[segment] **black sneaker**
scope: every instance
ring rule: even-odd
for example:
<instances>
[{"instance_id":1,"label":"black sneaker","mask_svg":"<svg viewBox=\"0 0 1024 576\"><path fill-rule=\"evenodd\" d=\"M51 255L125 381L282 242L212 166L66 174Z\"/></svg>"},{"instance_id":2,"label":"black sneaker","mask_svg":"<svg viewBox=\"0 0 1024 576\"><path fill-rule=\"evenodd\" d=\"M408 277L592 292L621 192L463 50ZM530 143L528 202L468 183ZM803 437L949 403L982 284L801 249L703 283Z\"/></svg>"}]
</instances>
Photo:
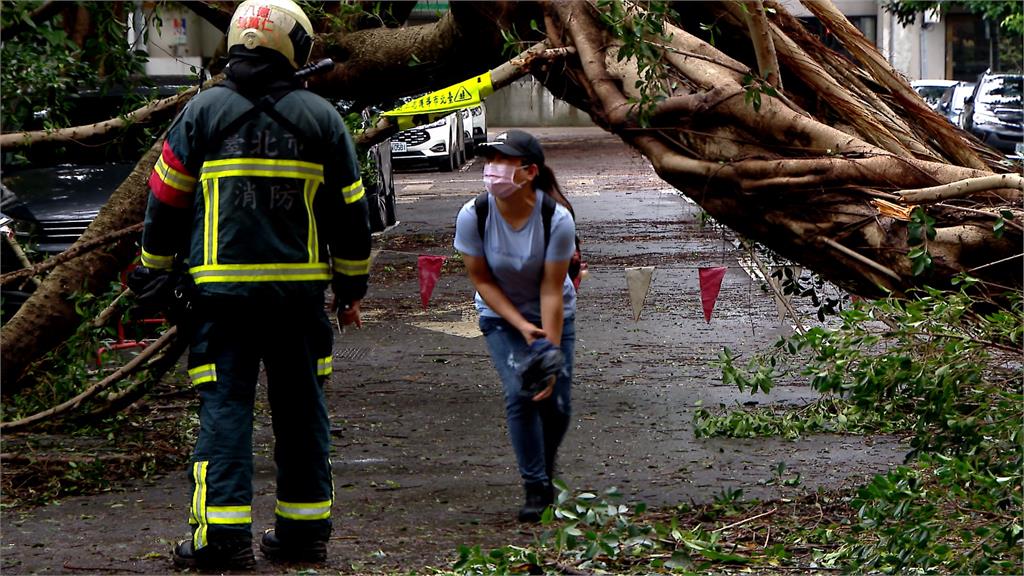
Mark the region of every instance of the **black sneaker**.
<instances>
[{"instance_id":1,"label":"black sneaker","mask_svg":"<svg viewBox=\"0 0 1024 576\"><path fill-rule=\"evenodd\" d=\"M199 550L195 550L192 539L186 539L179 542L173 549L172 556L174 565L180 569L217 570L245 570L253 568L256 563L252 548L251 539L234 539L210 543Z\"/></svg>"},{"instance_id":2,"label":"black sneaker","mask_svg":"<svg viewBox=\"0 0 1024 576\"><path fill-rule=\"evenodd\" d=\"M553 487L550 483L543 482L534 484L525 484L525 503L518 513L518 521L525 523L535 523L540 522L543 513L546 508L554 502L554 494Z\"/></svg>"},{"instance_id":3,"label":"black sneaker","mask_svg":"<svg viewBox=\"0 0 1024 576\"><path fill-rule=\"evenodd\" d=\"M277 537L274 529L270 529L263 533L259 546L262 553L267 559L277 562L297 562L320 563L327 562L327 542L323 540L312 540L300 542L292 542L284 543Z\"/></svg>"}]
</instances>

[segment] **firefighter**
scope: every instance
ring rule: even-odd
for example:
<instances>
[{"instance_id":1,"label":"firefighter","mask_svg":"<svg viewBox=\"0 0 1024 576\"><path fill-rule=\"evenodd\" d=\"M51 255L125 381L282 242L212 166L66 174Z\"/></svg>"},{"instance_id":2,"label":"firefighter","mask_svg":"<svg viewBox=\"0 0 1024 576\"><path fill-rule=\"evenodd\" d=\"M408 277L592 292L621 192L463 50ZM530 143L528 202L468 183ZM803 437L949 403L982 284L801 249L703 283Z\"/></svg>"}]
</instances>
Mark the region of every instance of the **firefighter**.
<instances>
[{"instance_id":1,"label":"firefighter","mask_svg":"<svg viewBox=\"0 0 1024 576\"><path fill-rule=\"evenodd\" d=\"M150 281L183 265L194 286L187 326L191 341L187 372L200 397L200 427L189 469L191 537L175 545L172 558L178 568L243 569L256 564L252 548L253 404L261 360L265 369L275 442L276 500L274 528L264 532L258 546L270 560L324 562L331 528L333 489L329 451L329 421L322 388L331 374L333 329L324 308L324 291L330 283L341 324L360 324L360 302L367 290L370 244L368 211L352 141L339 114L326 100L304 89L294 75L308 60L313 42L313 27L301 8L290 0L247 0L238 6L229 24L226 81L195 96L173 123L149 182L150 191L142 242L141 275Z\"/></svg>"}]
</instances>

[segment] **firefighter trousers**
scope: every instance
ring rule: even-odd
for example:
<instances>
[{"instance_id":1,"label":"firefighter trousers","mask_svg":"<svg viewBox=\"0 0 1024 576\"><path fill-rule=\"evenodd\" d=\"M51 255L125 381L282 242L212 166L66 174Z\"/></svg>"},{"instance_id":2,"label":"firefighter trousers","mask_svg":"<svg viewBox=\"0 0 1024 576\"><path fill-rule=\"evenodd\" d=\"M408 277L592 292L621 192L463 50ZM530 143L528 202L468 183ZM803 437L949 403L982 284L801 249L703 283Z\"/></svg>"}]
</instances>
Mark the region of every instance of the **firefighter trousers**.
<instances>
[{"instance_id":1,"label":"firefighter trousers","mask_svg":"<svg viewBox=\"0 0 1024 576\"><path fill-rule=\"evenodd\" d=\"M326 541L330 535L333 486L329 456L331 431L322 387L331 374L333 330L325 312L322 297L318 301L261 303L221 301L200 306L192 323L192 338L188 364L190 380L200 394L200 429L188 472L191 489L189 522L193 529L193 546L198 550L212 542L252 537L253 413L260 362L265 366L268 398L275 441L276 486L275 527L280 540L292 542Z\"/></svg>"}]
</instances>

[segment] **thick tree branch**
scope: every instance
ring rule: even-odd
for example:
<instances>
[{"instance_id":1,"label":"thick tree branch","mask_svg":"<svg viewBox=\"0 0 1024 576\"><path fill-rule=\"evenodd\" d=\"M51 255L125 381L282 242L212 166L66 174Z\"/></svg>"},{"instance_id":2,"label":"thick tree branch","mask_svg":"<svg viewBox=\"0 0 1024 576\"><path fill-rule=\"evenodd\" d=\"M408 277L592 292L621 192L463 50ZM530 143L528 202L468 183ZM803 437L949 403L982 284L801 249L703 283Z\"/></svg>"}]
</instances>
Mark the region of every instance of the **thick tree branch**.
<instances>
[{"instance_id":1,"label":"thick tree branch","mask_svg":"<svg viewBox=\"0 0 1024 576\"><path fill-rule=\"evenodd\" d=\"M0 275L0 287L21 279L36 276L67 261L85 254L99 247L104 246L140 232L144 224L140 222L131 226L82 243L77 243L63 252L32 266Z\"/></svg>"},{"instance_id":2,"label":"thick tree branch","mask_svg":"<svg viewBox=\"0 0 1024 576\"><path fill-rule=\"evenodd\" d=\"M544 41L536 44L514 58L490 71L491 86L495 91L505 87L528 73L536 67L551 60L562 59L576 51L571 48L548 48L548 43ZM397 121L394 117L386 116L381 118L375 126L365 131L355 138L355 143L361 147L367 147L382 141L400 130ZM421 115L412 118L413 125L427 124L430 120L430 115Z\"/></svg>"},{"instance_id":3,"label":"thick tree branch","mask_svg":"<svg viewBox=\"0 0 1024 576\"><path fill-rule=\"evenodd\" d=\"M164 111L174 109L191 99L201 88L194 87L175 95L151 102L121 117L89 125L71 127L52 131L34 131L0 134L0 147L7 149L24 147L39 143L79 141L94 137L144 121ZM203 89L213 86L223 79L223 75L218 75L206 81L202 86Z\"/></svg>"},{"instance_id":4,"label":"thick tree branch","mask_svg":"<svg viewBox=\"0 0 1024 576\"><path fill-rule=\"evenodd\" d=\"M783 87L778 62L775 51L774 44L764 9L762 0L748 0L743 3L746 8L745 17L755 52L760 76L770 85L781 91Z\"/></svg>"},{"instance_id":5,"label":"thick tree branch","mask_svg":"<svg viewBox=\"0 0 1024 576\"><path fill-rule=\"evenodd\" d=\"M863 35L835 6L830 0L801 0L802 4L836 35L842 41L844 46L870 73L873 79L888 90L892 96L911 117L937 116L912 89L907 82L885 59ZM921 122L917 124L923 133L936 139L944 150L952 154L955 160L966 166L983 169L994 169L998 166L980 159L959 141L965 135L947 122ZM955 144L948 141L956 140Z\"/></svg>"},{"instance_id":6,"label":"thick tree branch","mask_svg":"<svg viewBox=\"0 0 1024 576\"><path fill-rule=\"evenodd\" d=\"M914 204L934 202L955 198L961 198L977 192L1010 188L1024 191L1024 177L1014 174L1001 174L967 179L942 185L903 191L899 193L903 200L908 203Z\"/></svg>"},{"instance_id":7,"label":"thick tree branch","mask_svg":"<svg viewBox=\"0 0 1024 576\"><path fill-rule=\"evenodd\" d=\"M226 34L234 11L234 2L192 0L181 0L180 3L208 22L220 31Z\"/></svg>"}]
</instances>

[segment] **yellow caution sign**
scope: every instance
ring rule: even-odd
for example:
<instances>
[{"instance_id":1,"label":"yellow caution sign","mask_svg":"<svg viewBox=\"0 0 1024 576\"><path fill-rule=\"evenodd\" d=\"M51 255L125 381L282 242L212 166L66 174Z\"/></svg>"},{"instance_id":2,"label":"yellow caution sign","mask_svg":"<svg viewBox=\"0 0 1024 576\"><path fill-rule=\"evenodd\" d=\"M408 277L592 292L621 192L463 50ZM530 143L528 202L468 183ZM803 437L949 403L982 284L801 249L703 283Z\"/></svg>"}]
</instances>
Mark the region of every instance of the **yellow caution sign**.
<instances>
[{"instance_id":1,"label":"yellow caution sign","mask_svg":"<svg viewBox=\"0 0 1024 576\"><path fill-rule=\"evenodd\" d=\"M485 98L493 93L489 71L476 77L414 99L396 109L383 113L384 116L394 116L441 115L465 108L476 106Z\"/></svg>"}]
</instances>

